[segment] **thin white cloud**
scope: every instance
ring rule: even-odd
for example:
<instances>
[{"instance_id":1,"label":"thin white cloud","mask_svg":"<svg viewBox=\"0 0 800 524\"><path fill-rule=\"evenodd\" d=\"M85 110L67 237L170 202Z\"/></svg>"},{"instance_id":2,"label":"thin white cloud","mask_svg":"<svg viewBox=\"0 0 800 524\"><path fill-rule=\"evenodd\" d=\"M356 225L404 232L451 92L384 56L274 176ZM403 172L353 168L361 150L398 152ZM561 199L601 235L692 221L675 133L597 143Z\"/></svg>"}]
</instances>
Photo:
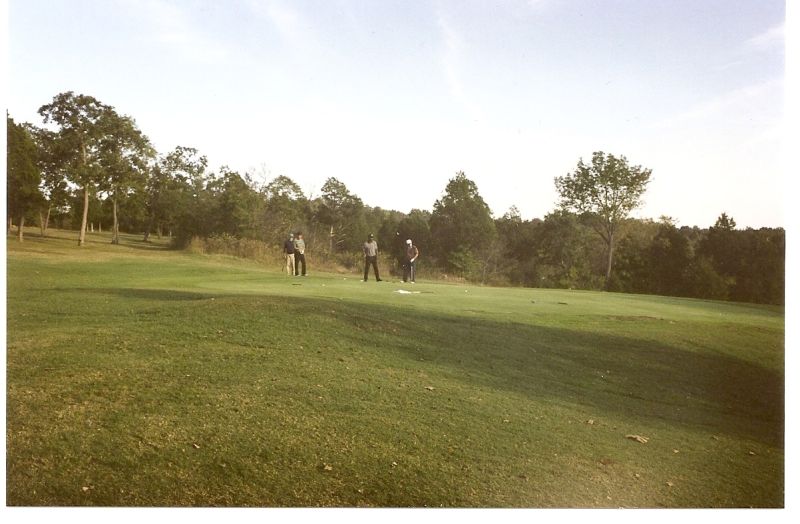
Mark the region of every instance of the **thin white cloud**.
<instances>
[{"instance_id":1,"label":"thin white cloud","mask_svg":"<svg viewBox=\"0 0 800 524\"><path fill-rule=\"evenodd\" d=\"M736 68L745 64L745 60L735 60L713 67L714 71L720 72Z\"/></svg>"},{"instance_id":2,"label":"thin white cloud","mask_svg":"<svg viewBox=\"0 0 800 524\"><path fill-rule=\"evenodd\" d=\"M769 29L764 32L749 39L745 43L745 47L750 50L755 51L768 51L776 48L780 48L784 46L785 38L785 24L780 24Z\"/></svg>"},{"instance_id":3,"label":"thin white cloud","mask_svg":"<svg viewBox=\"0 0 800 524\"><path fill-rule=\"evenodd\" d=\"M766 100L772 100L776 91L782 91L783 85L783 79L772 79L760 83L744 87L721 95L694 106L676 115L656 123L652 127L658 129L672 127L677 125L702 120L724 113L729 113L743 106Z\"/></svg>"},{"instance_id":4,"label":"thin white cloud","mask_svg":"<svg viewBox=\"0 0 800 524\"><path fill-rule=\"evenodd\" d=\"M275 1L248 0L246 4L255 15L268 22L280 37L287 45L296 50L306 50L318 47L316 37L311 24L297 9L283 2Z\"/></svg>"},{"instance_id":5,"label":"thin white cloud","mask_svg":"<svg viewBox=\"0 0 800 524\"><path fill-rule=\"evenodd\" d=\"M482 112L478 106L468 96L463 82L461 72L464 55L465 42L460 33L446 20L444 16L440 13L438 17L438 24L443 42L442 53L441 57L444 75L452 96L465 108L472 120L481 120Z\"/></svg>"},{"instance_id":6,"label":"thin white cloud","mask_svg":"<svg viewBox=\"0 0 800 524\"><path fill-rule=\"evenodd\" d=\"M550 5L551 0L527 0L527 3L530 8L536 10L541 10L545 8L549 3Z\"/></svg>"},{"instance_id":7,"label":"thin white cloud","mask_svg":"<svg viewBox=\"0 0 800 524\"><path fill-rule=\"evenodd\" d=\"M218 63L223 61L229 56L222 43L214 40L196 27L188 14L176 4L163 0L121 0L120 5L127 9L131 16L142 19L147 31L145 38L154 43L166 46L180 53L186 58L196 62L205 63Z\"/></svg>"}]
</instances>

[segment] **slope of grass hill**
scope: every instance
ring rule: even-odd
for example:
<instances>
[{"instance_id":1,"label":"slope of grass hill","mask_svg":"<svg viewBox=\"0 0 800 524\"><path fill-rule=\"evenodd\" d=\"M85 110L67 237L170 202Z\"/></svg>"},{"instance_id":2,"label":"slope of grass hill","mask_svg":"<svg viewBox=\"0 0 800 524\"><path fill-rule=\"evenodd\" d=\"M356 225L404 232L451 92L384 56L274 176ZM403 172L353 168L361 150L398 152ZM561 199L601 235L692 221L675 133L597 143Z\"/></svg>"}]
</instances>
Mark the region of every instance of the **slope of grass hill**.
<instances>
[{"instance_id":1,"label":"slope of grass hill","mask_svg":"<svg viewBox=\"0 0 800 524\"><path fill-rule=\"evenodd\" d=\"M107 235L90 234L88 246L78 248L74 233L54 231L45 239L30 233L23 242L7 241L7 505L16 506L503 507L617 508L782 507L784 503L784 308L659 297L558 290L494 288L431 282L359 282L359 275L316 274L309 254L310 277L290 277L251 261L177 252L127 236L121 246L111 246Z\"/></svg>"}]
</instances>

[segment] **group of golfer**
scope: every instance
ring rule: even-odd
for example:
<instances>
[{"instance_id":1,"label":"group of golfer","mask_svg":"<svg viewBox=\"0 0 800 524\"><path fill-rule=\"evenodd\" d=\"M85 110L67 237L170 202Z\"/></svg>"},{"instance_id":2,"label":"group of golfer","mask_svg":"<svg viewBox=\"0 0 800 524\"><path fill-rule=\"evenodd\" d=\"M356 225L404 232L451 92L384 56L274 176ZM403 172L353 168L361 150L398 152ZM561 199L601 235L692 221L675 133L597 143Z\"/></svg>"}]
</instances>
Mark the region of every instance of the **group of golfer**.
<instances>
[{"instance_id":1,"label":"group of golfer","mask_svg":"<svg viewBox=\"0 0 800 524\"><path fill-rule=\"evenodd\" d=\"M302 232L290 233L284 244L284 250L287 275L292 276L306 276L305 243ZM370 265L372 266L376 282L382 281L379 274L378 263L378 246L373 234L369 234L367 240L362 247L365 258L364 275L362 282L368 281ZM415 283L416 273L416 262L419 256L419 249L413 243L411 239L407 239L405 247L403 282Z\"/></svg>"},{"instance_id":2,"label":"group of golfer","mask_svg":"<svg viewBox=\"0 0 800 524\"><path fill-rule=\"evenodd\" d=\"M284 243L284 250L287 274L291 276L306 276L305 244L302 231L295 233L290 233L287 240ZM302 273L299 271L302 267Z\"/></svg>"}]
</instances>

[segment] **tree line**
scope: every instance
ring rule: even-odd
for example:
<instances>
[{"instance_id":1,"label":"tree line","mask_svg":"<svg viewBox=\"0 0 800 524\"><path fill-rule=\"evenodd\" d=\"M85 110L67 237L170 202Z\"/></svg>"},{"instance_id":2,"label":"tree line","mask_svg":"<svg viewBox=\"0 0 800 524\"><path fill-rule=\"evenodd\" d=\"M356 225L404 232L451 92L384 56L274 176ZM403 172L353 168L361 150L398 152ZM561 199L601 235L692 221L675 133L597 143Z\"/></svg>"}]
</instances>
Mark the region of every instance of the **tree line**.
<instances>
[{"instance_id":1,"label":"tree line","mask_svg":"<svg viewBox=\"0 0 800 524\"><path fill-rule=\"evenodd\" d=\"M785 236L783 228L737 229L734 219L723 213L710 228L679 227L667 216L656 221L630 218L630 212L641 204L652 170L630 165L625 157L595 151L590 161L579 160L573 172L554 179L559 198L554 210L541 219L523 220L515 206L496 219L473 182L462 172L455 173L429 211L415 209L408 213L368 206L335 176L325 180L318 195L305 195L297 183L283 174L266 183L255 182L252 175L224 167L210 171L206 157L194 148L179 146L167 153L158 153L133 119L89 96L65 92L38 109L44 125L18 124L7 114L7 200L9 235L15 222L21 242L25 223L38 223L43 236L50 224L78 231L78 243L83 246L88 227L106 225L113 243L119 243L119 232L139 233L146 242L154 235L170 237L175 248L185 248L198 239L258 242L277 251L290 231L304 231L309 250L316 258L354 265L367 234L375 234L384 253L390 255L398 272L403 257L405 239L412 238L423 254L421 272L431 277L464 279L476 282L533 287L591 289L777 304L784 304Z\"/></svg>"}]
</instances>

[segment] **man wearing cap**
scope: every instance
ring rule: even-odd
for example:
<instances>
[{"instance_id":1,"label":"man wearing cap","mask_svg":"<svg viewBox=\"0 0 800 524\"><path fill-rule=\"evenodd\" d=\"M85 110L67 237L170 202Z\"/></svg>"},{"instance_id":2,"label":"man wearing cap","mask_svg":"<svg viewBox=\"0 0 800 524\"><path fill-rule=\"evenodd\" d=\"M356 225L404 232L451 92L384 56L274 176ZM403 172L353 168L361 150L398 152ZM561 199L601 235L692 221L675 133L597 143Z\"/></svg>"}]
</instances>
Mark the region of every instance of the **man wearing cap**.
<instances>
[{"instance_id":1,"label":"man wearing cap","mask_svg":"<svg viewBox=\"0 0 800 524\"><path fill-rule=\"evenodd\" d=\"M295 251L294 242L294 236L291 232L288 238L284 244L284 251L286 258L286 268L288 276L293 276L295 271L294 256Z\"/></svg>"},{"instance_id":2,"label":"man wearing cap","mask_svg":"<svg viewBox=\"0 0 800 524\"><path fill-rule=\"evenodd\" d=\"M377 283L381 281L379 274L377 263L378 247L377 243L374 239L373 234L368 234L368 240L363 245L363 250L365 257L364 277L363 280L364 282L368 281L368 276L370 263L373 267Z\"/></svg>"},{"instance_id":3,"label":"man wearing cap","mask_svg":"<svg viewBox=\"0 0 800 524\"><path fill-rule=\"evenodd\" d=\"M419 255L419 249L413 244L411 239L406 240L406 241L406 262L404 266L404 274L403 281L406 282L410 279L411 283L415 283L415 263Z\"/></svg>"}]
</instances>

